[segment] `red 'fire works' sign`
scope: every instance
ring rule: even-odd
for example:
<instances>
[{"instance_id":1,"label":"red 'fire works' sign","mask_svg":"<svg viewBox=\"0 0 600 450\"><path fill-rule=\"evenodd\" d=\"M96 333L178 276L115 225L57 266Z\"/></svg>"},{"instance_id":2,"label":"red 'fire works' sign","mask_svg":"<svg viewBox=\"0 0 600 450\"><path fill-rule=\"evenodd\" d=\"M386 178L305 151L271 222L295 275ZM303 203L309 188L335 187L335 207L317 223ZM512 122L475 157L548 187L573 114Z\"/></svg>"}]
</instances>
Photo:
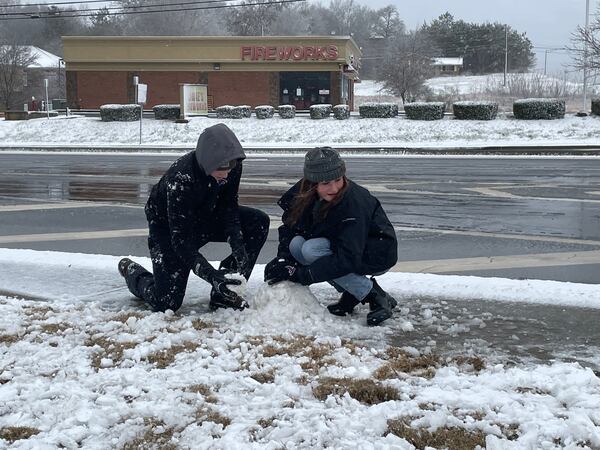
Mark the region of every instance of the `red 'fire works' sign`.
<instances>
[{"instance_id":1,"label":"red 'fire works' sign","mask_svg":"<svg viewBox=\"0 0 600 450\"><path fill-rule=\"evenodd\" d=\"M326 46L294 46L286 47L264 46L241 46L241 57L242 61L250 60L255 61L263 60L264 61L277 61L324 60L335 60L338 56L338 48L334 45Z\"/></svg>"}]
</instances>

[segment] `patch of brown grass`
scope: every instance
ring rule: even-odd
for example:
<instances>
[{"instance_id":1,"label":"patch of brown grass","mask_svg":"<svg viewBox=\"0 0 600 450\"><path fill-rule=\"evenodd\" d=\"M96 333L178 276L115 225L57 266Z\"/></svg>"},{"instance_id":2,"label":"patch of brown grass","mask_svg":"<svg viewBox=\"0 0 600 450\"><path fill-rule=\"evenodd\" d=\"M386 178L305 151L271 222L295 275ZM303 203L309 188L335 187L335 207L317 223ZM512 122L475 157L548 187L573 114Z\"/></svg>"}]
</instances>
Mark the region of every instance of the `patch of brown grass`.
<instances>
[{"instance_id":1,"label":"patch of brown grass","mask_svg":"<svg viewBox=\"0 0 600 450\"><path fill-rule=\"evenodd\" d=\"M412 428L410 425L411 418L402 418L387 421L388 428L385 434L393 434L401 438L405 439L417 448L422 449L426 447L441 448L445 448L449 450L472 450L478 446L485 447L485 434L479 431L469 431L461 428L451 427L443 427L431 432L423 428Z\"/></svg>"},{"instance_id":2,"label":"patch of brown grass","mask_svg":"<svg viewBox=\"0 0 600 450\"><path fill-rule=\"evenodd\" d=\"M14 343L19 341L20 339L18 335L12 334L0 334L0 344L12 345Z\"/></svg>"},{"instance_id":3,"label":"patch of brown grass","mask_svg":"<svg viewBox=\"0 0 600 450\"><path fill-rule=\"evenodd\" d=\"M533 394L536 395L550 395L550 391L543 389L535 387L516 387L515 391L522 394L527 393Z\"/></svg>"},{"instance_id":4,"label":"patch of brown grass","mask_svg":"<svg viewBox=\"0 0 600 450\"><path fill-rule=\"evenodd\" d=\"M156 365L158 368L163 369L167 367L172 364L175 360L176 356L180 353L185 352L189 353L193 352L198 348L199 344L195 342L187 341L181 344L174 345L166 349L163 349L156 352L147 356L145 359L152 364Z\"/></svg>"},{"instance_id":5,"label":"patch of brown grass","mask_svg":"<svg viewBox=\"0 0 600 450\"><path fill-rule=\"evenodd\" d=\"M365 404L371 405L393 400L400 400L400 394L397 389L376 382L370 379L331 378L324 378L319 380L319 384L313 389L313 393L317 399L323 401L330 395L335 395L342 396L347 392L351 397Z\"/></svg>"},{"instance_id":6,"label":"patch of brown grass","mask_svg":"<svg viewBox=\"0 0 600 450\"><path fill-rule=\"evenodd\" d=\"M29 316L34 320L40 320L44 318L50 312L54 313L56 311L51 308L46 306L24 306L23 309L23 313L28 316Z\"/></svg>"},{"instance_id":7,"label":"patch of brown grass","mask_svg":"<svg viewBox=\"0 0 600 450\"><path fill-rule=\"evenodd\" d=\"M61 334L66 330L70 328L72 328L72 326L66 323L52 323L48 324L42 324L40 327L41 331L46 334L55 335Z\"/></svg>"},{"instance_id":8,"label":"patch of brown grass","mask_svg":"<svg viewBox=\"0 0 600 450\"><path fill-rule=\"evenodd\" d=\"M275 378L275 369L271 369L267 371L254 373L249 376L261 384L269 384L274 382Z\"/></svg>"},{"instance_id":9,"label":"patch of brown grass","mask_svg":"<svg viewBox=\"0 0 600 450\"><path fill-rule=\"evenodd\" d=\"M415 375L430 378L434 376L440 360L434 355L429 355L413 356L403 351L396 348L389 348L387 351L388 359L386 363L374 372L374 378L381 380L394 378L398 378L401 373Z\"/></svg>"},{"instance_id":10,"label":"patch of brown grass","mask_svg":"<svg viewBox=\"0 0 600 450\"><path fill-rule=\"evenodd\" d=\"M269 418L262 418L258 420L257 424L262 428L267 428L272 426L276 418L274 415L273 417Z\"/></svg>"},{"instance_id":11,"label":"patch of brown grass","mask_svg":"<svg viewBox=\"0 0 600 450\"><path fill-rule=\"evenodd\" d=\"M192 322L192 327L198 331L214 329L214 324L204 321L200 319L194 319Z\"/></svg>"},{"instance_id":12,"label":"patch of brown grass","mask_svg":"<svg viewBox=\"0 0 600 450\"><path fill-rule=\"evenodd\" d=\"M303 370L316 374L323 365L337 363L331 356L334 346L327 344L315 344L312 336L295 335L291 338L287 338L280 336L273 337L273 341L278 345L269 344L264 347L262 354L266 357L271 357L285 355L308 358L308 360L300 364Z\"/></svg>"},{"instance_id":13,"label":"patch of brown grass","mask_svg":"<svg viewBox=\"0 0 600 450\"><path fill-rule=\"evenodd\" d=\"M196 411L196 422L200 424L207 422L212 422L218 424L222 424L223 428L227 428L231 423L231 419L210 408L203 407Z\"/></svg>"},{"instance_id":14,"label":"patch of brown grass","mask_svg":"<svg viewBox=\"0 0 600 450\"><path fill-rule=\"evenodd\" d=\"M184 389L188 392L191 392L199 394L203 396L205 402L210 403L217 403L217 398L214 394L210 387L204 384L194 384Z\"/></svg>"},{"instance_id":15,"label":"patch of brown grass","mask_svg":"<svg viewBox=\"0 0 600 450\"><path fill-rule=\"evenodd\" d=\"M35 428L29 427L5 427L0 429L0 439L7 440L10 444L18 440L24 440L29 438L40 433L40 430Z\"/></svg>"},{"instance_id":16,"label":"patch of brown grass","mask_svg":"<svg viewBox=\"0 0 600 450\"><path fill-rule=\"evenodd\" d=\"M139 320L145 317L142 313L135 311L124 311L126 312L121 312L111 317L110 321L115 321L123 323L125 323L132 317L133 317Z\"/></svg>"},{"instance_id":17,"label":"patch of brown grass","mask_svg":"<svg viewBox=\"0 0 600 450\"><path fill-rule=\"evenodd\" d=\"M135 348L138 344L134 342L119 342L103 337L89 337L85 344L85 346L91 347L98 346L102 349L92 355L91 365L97 372L101 367L101 360L105 358L109 358L113 361L113 365L119 364L122 360L123 353L127 349Z\"/></svg>"},{"instance_id":18,"label":"patch of brown grass","mask_svg":"<svg viewBox=\"0 0 600 450\"><path fill-rule=\"evenodd\" d=\"M458 366L471 365L474 371L478 373L482 370L485 369L486 365L485 361L481 358L476 356L457 356L452 359Z\"/></svg>"},{"instance_id":19,"label":"patch of brown grass","mask_svg":"<svg viewBox=\"0 0 600 450\"><path fill-rule=\"evenodd\" d=\"M170 450L177 450L179 447L171 441L175 430L174 428L167 428L162 420L154 418L144 418L144 422L147 428L143 434L128 442L121 448L124 450L147 450L151 449ZM160 428L160 431L156 430Z\"/></svg>"}]
</instances>

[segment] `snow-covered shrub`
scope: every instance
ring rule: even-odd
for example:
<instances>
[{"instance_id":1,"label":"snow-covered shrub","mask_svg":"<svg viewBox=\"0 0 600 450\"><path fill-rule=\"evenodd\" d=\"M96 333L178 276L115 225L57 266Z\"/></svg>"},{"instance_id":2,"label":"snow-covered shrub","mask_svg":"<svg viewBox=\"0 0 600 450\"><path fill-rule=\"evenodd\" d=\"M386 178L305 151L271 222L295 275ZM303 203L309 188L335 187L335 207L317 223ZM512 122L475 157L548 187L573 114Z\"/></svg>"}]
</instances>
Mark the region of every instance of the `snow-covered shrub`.
<instances>
[{"instance_id":1,"label":"snow-covered shrub","mask_svg":"<svg viewBox=\"0 0 600 450\"><path fill-rule=\"evenodd\" d=\"M240 110L243 118L250 118L251 116L251 107L248 105L238 105L240 106L236 106L235 108Z\"/></svg>"},{"instance_id":2,"label":"snow-covered shrub","mask_svg":"<svg viewBox=\"0 0 600 450\"><path fill-rule=\"evenodd\" d=\"M565 101L560 99L531 98L516 100L513 104L513 111L515 119L532 120L547 120L564 118L565 112Z\"/></svg>"},{"instance_id":3,"label":"snow-covered shrub","mask_svg":"<svg viewBox=\"0 0 600 450\"><path fill-rule=\"evenodd\" d=\"M600 116L600 98L593 98L591 102L591 114Z\"/></svg>"},{"instance_id":4,"label":"snow-covered shrub","mask_svg":"<svg viewBox=\"0 0 600 450\"><path fill-rule=\"evenodd\" d=\"M230 112L230 118L235 119L240 119L244 118L244 109L238 106L232 106Z\"/></svg>"},{"instance_id":5,"label":"snow-covered shrub","mask_svg":"<svg viewBox=\"0 0 600 450\"><path fill-rule=\"evenodd\" d=\"M310 106L310 115L311 119L323 119L329 117L332 111L332 104L317 104Z\"/></svg>"},{"instance_id":6,"label":"snow-covered shrub","mask_svg":"<svg viewBox=\"0 0 600 450\"><path fill-rule=\"evenodd\" d=\"M106 104L100 106L100 116L102 121L135 121L140 119L141 109L140 105L134 104Z\"/></svg>"},{"instance_id":7,"label":"snow-covered shrub","mask_svg":"<svg viewBox=\"0 0 600 450\"><path fill-rule=\"evenodd\" d=\"M231 118L232 116L234 107L230 105L225 105L215 108L215 109L217 116L217 118Z\"/></svg>"},{"instance_id":8,"label":"snow-covered shrub","mask_svg":"<svg viewBox=\"0 0 600 450\"><path fill-rule=\"evenodd\" d=\"M385 102L383 103L366 103L359 106L359 113L361 117L366 118L390 118L398 116L398 105L394 103L389 103Z\"/></svg>"},{"instance_id":9,"label":"snow-covered shrub","mask_svg":"<svg viewBox=\"0 0 600 450\"><path fill-rule=\"evenodd\" d=\"M268 119L273 117L274 113L274 107L273 107L269 105L262 105L255 108L255 112L257 119Z\"/></svg>"},{"instance_id":10,"label":"snow-covered shrub","mask_svg":"<svg viewBox=\"0 0 600 450\"><path fill-rule=\"evenodd\" d=\"M456 119L463 120L492 120L496 118L498 110L498 103L486 101L458 101L453 104L453 112Z\"/></svg>"},{"instance_id":11,"label":"snow-covered shrub","mask_svg":"<svg viewBox=\"0 0 600 450\"><path fill-rule=\"evenodd\" d=\"M340 104L333 107L333 115L335 119L342 120L348 119L350 116L350 109L349 105L344 104Z\"/></svg>"},{"instance_id":12,"label":"snow-covered shrub","mask_svg":"<svg viewBox=\"0 0 600 450\"><path fill-rule=\"evenodd\" d=\"M295 116L296 111L296 107L293 105L279 105L278 108L278 112L279 116L283 119L287 119L294 118Z\"/></svg>"},{"instance_id":13,"label":"snow-covered shrub","mask_svg":"<svg viewBox=\"0 0 600 450\"><path fill-rule=\"evenodd\" d=\"M163 104L159 105L156 105L153 107L154 117L157 120L174 120L179 119L180 115L180 105L176 104Z\"/></svg>"},{"instance_id":14,"label":"snow-covered shrub","mask_svg":"<svg viewBox=\"0 0 600 450\"><path fill-rule=\"evenodd\" d=\"M439 120L443 119L445 110L445 102L416 102L414 103L408 103L404 104L404 110L408 119L415 120Z\"/></svg>"}]
</instances>

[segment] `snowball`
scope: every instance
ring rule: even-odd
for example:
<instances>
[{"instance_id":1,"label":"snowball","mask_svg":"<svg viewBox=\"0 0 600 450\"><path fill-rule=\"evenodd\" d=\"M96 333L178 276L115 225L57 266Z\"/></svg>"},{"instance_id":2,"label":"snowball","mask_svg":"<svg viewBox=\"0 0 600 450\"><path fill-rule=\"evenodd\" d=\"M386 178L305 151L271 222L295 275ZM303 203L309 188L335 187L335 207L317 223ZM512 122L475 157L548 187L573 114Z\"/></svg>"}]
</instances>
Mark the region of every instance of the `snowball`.
<instances>
[{"instance_id":1,"label":"snowball","mask_svg":"<svg viewBox=\"0 0 600 450\"><path fill-rule=\"evenodd\" d=\"M227 273L226 278L234 280L238 280L242 283L238 285L231 284L227 286L230 290L234 292L243 298L247 300L248 289L246 280L244 276L238 273L233 273L228 275Z\"/></svg>"}]
</instances>

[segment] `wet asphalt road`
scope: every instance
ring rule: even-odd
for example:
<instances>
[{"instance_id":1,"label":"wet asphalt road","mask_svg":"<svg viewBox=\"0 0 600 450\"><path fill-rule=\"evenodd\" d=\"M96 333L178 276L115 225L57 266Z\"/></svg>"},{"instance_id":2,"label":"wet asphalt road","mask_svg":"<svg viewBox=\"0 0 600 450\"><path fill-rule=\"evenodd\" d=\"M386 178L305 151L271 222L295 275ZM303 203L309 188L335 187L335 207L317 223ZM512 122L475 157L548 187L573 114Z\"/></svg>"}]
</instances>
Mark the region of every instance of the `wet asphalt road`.
<instances>
[{"instance_id":1,"label":"wet asphalt road","mask_svg":"<svg viewBox=\"0 0 600 450\"><path fill-rule=\"evenodd\" d=\"M400 261L396 270L516 278L536 278L597 284L600 265L600 158L423 157L346 157L349 177L370 189L381 201L398 232ZM150 187L177 156L176 154L32 154L0 152L0 247L147 256L143 207ZM398 337L397 344L421 347L428 342L441 354L471 352L501 359L573 359L596 368L600 367L600 311L529 305L510 306L483 302L437 302L433 299L415 299L406 306L405 316L415 324L415 331ZM279 213L274 201L301 175L302 157L252 155L246 160L240 202L265 210L276 223ZM274 228L258 262L267 262L275 252L277 235ZM205 253L209 259L221 259L228 253L225 245L209 245ZM432 311L433 322L423 309Z\"/></svg>"}]
</instances>

